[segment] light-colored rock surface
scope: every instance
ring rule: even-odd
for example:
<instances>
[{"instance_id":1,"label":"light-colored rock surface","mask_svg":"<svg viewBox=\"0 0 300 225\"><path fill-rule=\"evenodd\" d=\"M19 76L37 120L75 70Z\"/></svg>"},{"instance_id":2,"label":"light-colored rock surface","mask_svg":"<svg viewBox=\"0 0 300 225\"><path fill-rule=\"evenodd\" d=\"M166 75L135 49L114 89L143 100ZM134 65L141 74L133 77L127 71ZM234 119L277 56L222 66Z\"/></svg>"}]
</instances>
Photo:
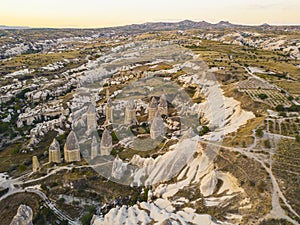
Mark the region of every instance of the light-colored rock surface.
<instances>
[{"instance_id":1,"label":"light-colored rock surface","mask_svg":"<svg viewBox=\"0 0 300 225\"><path fill-rule=\"evenodd\" d=\"M49 162L51 162L60 163L61 161L61 155L59 142L54 138L52 143L51 144L49 148Z\"/></svg>"},{"instance_id":2,"label":"light-colored rock surface","mask_svg":"<svg viewBox=\"0 0 300 225\"><path fill-rule=\"evenodd\" d=\"M78 141L78 140L74 131L71 131L67 138L64 148L64 157L66 162L71 162L78 161L82 160L80 158L80 147Z\"/></svg>"},{"instance_id":3,"label":"light-colored rock surface","mask_svg":"<svg viewBox=\"0 0 300 225\"><path fill-rule=\"evenodd\" d=\"M39 171L41 167L41 166L38 160L37 156L33 156L32 159L32 169L34 173Z\"/></svg>"},{"instance_id":4,"label":"light-colored rock surface","mask_svg":"<svg viewBox=\"0 0 300 225\"><path fill-rule=\"evenodd\" d=\"M33 213L32 209L28 206L24 205L20 205L18 209L17 213L14 217L10 224L11 225L33 225L32 221L33 217Z\"/></svg>"},{"instance_id":5,"label":"light-colored rock surface","mask_svg":"<svg viewBox=\"0 0 300 225\"><path fill-rule=\"evenodd\" d=\"M102 156L109 155L110 155L112 148L112 139L111 135L107 129L105 129L102 135L100 147L100 153Z\"/></svg>"}]
</instances>

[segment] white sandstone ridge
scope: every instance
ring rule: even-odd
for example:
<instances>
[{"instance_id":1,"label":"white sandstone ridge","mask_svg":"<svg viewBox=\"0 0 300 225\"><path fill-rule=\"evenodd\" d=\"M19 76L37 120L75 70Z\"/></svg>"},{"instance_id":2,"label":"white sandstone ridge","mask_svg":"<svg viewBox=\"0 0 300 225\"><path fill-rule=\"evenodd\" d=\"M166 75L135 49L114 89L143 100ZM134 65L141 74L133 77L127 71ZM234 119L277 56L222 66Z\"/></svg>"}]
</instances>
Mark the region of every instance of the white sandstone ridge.
<instances>
[{"instance_id":1,"label":"white sandstone ridge","mask_svg":"<svg viewBox=\"0 0 300 225\"><path fill-rule=\"evenodd\" d=\"M215 170L213 170L203 178L200 186L200 190L204 197L211 195L214 193L218 183L217 175Z\"/></svg>"},{"instance_id":2,"label":"white sandstone ridge","mask_svg":"<svg viewBox=\"0 0 300 225\"><path fill-rule=\"evenodd\" d=\"M213 101L213 100L209 101L209 100L201 104L195 105L194 109L199 112L200 116L201 114L205 120L209 121L209 126L212 132L202 137L213 141L221 141L226 135L236 131L243 125L244 125L251 119L255 118L255 116L252 112L246 111L241 108L241 103L233 98L223 97L223 99Z\"/></svg>"},{"instance_id":3,"label":"white sandstone ridge","mask_svg":"<svg viewBox=\"0 0 300 225\"><path fill-rule=\"evenodd\" d=\"M10 224L11 225L33 225L32 221L33 217L33 213L32 209L28 206L24 205L20 205L18 209L17 213L14 217Z\"/></svg>"},{"instance_id":4,"label":"white sandstone ridge","mask_svg":"<svg viewBox=\"0 0 300 225\"><path fill-rule=\"evenodd\" d=\"M246 111L241 108L241 103L233 98L225 97L223 92L220 87L218 83L214 78L212 74L208 72L204 72L203 74L185 75L180 76L179 80L185 84L183 85L193 85L197 87L202 94L206 96L206 101L202 103L198 104L194 104L189 110L198 114L202 121L206 121L209 127L212 132L204 136L203 138L213 141L220 141L228 134L237 131L239 127L247 123L248 120L255 118L255 115L251 112ZM184 109L185 111L188 109Z\"/></svg>"},{"instance_id":5,"label":"white sandstone ridge","mask_svg":"<svg viewBox=\"0 0 300 225\"><path fill-rule=\"evenodd\" d=\"M198 36L201 38L209 40L218 41L228 44L232 44L244 46L249 46L257 48L261 48L265 50L281 50L290 55L291 58L300 59L300 53L299 48L300 44L298 38L293 38L291 39L284 35L274 37L270 37L267 35L257 33L247 32L242 32L237 32L226 34L221 35L218 33L212 34L214 33L204 33Z\"/></svg>"},{"instance_id":6,"label":"white sandstone ridge","mask_svg":"<svg viewBox=\"0 0 300 225\"><path fill-rule=\"evenodd\" d=\"M204 197L204 204L207 206L216 206L221 205L225 201L229 201L238 195L242 195L243 199L247 197L243 189L239 187L237 180L230 173L226 173L215 169L214 161L218 155L218 150L213 146L208 146L205 150L199 143L199 136L193 136L191 130L188 130L178 144L174 145L168 153L155 159L149 158L147 159L136 156L129 162L141 168L133 172L134 184L142 183L142 178L146 176L146 182L157 182L165 177L169 178L170 173L175 172L174 168L181 163L180 171L177 175L171 174L175 178L173 183L169 184L162 183L154 190L153 195L158 198L155 202L139 203L131 207L124 206L120 208L111 209L104 217L94 217L92 225L105 225L112 224L116 225L127 224L155 224L159 225L164 224L222 224L221 222L214 223L209 215L201 215L194 212L194 210L187 208L177 211L175 211L176 206L180 205L182 200L171 200L180 190L191 186L199 188ZM229 222L239 223L241 218L240 215L233 215L237 219ZM219 179L220 183L217 189ZM120 158L117 162L120 163ZM202 199L200 197L197 201Z\"/></svg>"},{"instance_id":7,"label":"white sandstone ridge","mask_svg":"<svg viewBox=\"0 0 300 225\"><path fill-rule=\"evenodd\" d=\"M157 159L149 158L145 159L140 157L139 155L135 155L130 162L133 165L137 166L139 168L133 172L133 185L137 185L139 186L144 184L147 185L157 184L158 183L167 181L171 179L176 176L179 172L189 161L193 155L196 151L198 143L198 136L197 136L181 142L173 146L171 146L171 150L165 154L156 158Z\"/></svg>"},{"instance_id":8,"label":"white sandstone ridge","mask_svg":"<svg viewBox=\"0 0 300 225\"><path fill-rule=\"evenodd\" d=\"M168 225L191 224L212 225L223 224L221 223L215 223L209 215L202 215L196 214L194 209L189 208L185 208L179 211L175 211L175 209L169 201L163 199L159 199L152 203L144 203L146 202L139 203L131 207L122 206L121 208L115 208L110 211L104 218L94 216L91 223L93 225L119 225L117 224L136 225L138 224L143 225L152 224L155 225Z\"/></svg>"}]
</instances>

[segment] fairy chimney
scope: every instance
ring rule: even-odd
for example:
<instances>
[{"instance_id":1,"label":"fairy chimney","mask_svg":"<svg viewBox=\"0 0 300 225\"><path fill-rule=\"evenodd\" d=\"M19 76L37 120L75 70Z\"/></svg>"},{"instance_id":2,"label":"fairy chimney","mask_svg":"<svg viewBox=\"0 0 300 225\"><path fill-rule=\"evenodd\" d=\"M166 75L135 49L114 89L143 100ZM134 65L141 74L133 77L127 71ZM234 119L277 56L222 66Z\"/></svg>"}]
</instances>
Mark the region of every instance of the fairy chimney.
<instances>
[{"instance_id":1,"label":"fairy chimney","mask_svg":"<svg viewBox=\"0 0 300 225\"><path fill-rule=\"evenodd\" d=\"M97 157L98 153L98 148L99 144L97 140L96 136L93 136L92 142L91 145L91 159L93 159Z\"/></svg>"},{"instance_id":2,"label":"fairy chimney","mask_svg":"<svg viewBox=\"0 0 300 225\"><path fill-rule=\"evenodd\" d=\"M64 157L66 162L71 162L80 161L80 148L78 140L74 131L71 131L67 138L66 142L64 146Z\"/></svg>"},{"instance_id":3,"label":"fairy chimney","mask_svg":"<svg viewBox=\"0 0 300 225\"><path fill-rule=\"evenodd\" d=\"M158 111L159 111L161 115L168 115L168 105L166 96L163 94L160 98L158 106Z\"/></svg>"},{"instance_id":4,"label":"fairy chimney","mask_svg":"<svg viewBox=\"0 0 300 225\"><path fill-rule=\"evenodd\" d=\"M153 120L151 124L150 131L150 135L151 139L157 139L159 137L163 136L165 133L165 128L164 123L159 112L157 112L154 119Z\"/></svg>"},{"instance_id":5,"label":"fairy chimney","mask_svg":"<svg viewBox=\"0 0 300 225\"><path fill-rule=\"evenodd\" d=\"M37 156L33 156L32 159L32 169L34 173L39 171L41 168L40 164L38 160Z\"/></svg>"},{"instance_id":6,"label":"fairy chimney","mask_svg":"<svg viewBox=\"0 0 300 225\"><path fill-rule=\"evenodd\" d=\"M110 155L112 148L112 137L108 130L106 129L105 129L102 135L102 137L100 147L100 152L101 156Z\"/></svg>"},{"instance_id":7,"label":"fairy chimney","mask_svg":"<svg viewBox=\"0 0 300 225\"><path fill-rule=\"evenodd\" d=\"M61 155L59 142L54 138L52 143L51 144L49 148L49 163L53 162L56 163L60 163L61 161Z\"/></svg>"},{"instance_id":8,"label":"fairy chimney","mask_svg":"<svg viewBox=\"0 0 300 225\"><path fill-rule=\"evenodd\" d=\"M158 103L155 97L152 97L149 104L148 109L148 122L150 122L151 123L153 119L154 119L158 109Z\"/></svg>"},{"instance_id":9,"label":"fairy chimney","mask_svg":"<svg viewBox=\"0 0 300 225\"><path fill-rule=\"evenodd\" d=\"M138 122L136 116L136 107L135 103L133 99L130 99L127 104L126 106L125 113L125 119L124 123L127 124L137 124Z\"/></svg>"},{"instance_id":10,"label":"fairy chimney","mask_svg":"<svg viewBox=\"0 0 300 225\"><path fill-rule=\"evenodd\" d=\"M111 98L108 98L105 110L106 120L105 119L105 124L108 124L113 123L113 113L112 102Z\"/></svg>"},{"instance_id":11,"label":"fairy chimney","mask_svg":"<svg viewBox=\"0 0 300 225\"><path fill-rule=\"evenodd\" d=\"M95 131L96 129L97 124L96 111L95 106L92 104L90 104L87 111L87 130L91 132L91 131Z\"/></svg>"}]
</instances>

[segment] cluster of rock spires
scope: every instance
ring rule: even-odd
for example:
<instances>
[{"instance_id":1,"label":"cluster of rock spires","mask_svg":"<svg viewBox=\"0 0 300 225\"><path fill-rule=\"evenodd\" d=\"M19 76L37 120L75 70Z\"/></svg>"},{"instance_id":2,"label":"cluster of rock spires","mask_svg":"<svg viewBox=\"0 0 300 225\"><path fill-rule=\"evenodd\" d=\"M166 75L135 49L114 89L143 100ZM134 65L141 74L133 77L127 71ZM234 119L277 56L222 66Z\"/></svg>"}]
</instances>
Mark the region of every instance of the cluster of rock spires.
<instances>
[{"instance_id":1,"label":"cluster of rock spires","mask_svg":"<svg viewBox=\"0 0 300 225\"><path fill-rule=\"evenodd\" d=\"M33 225L32 221L33 217L33 213L32 209L28 206L24 205L20 205L17 211L17 213L12 220L10 224L11 225Z\"/></svg>"},{"instance_id":2,"label":"cluster of rock spires","mask_svg":"<svg viewBox=\"0 0 300 225\"><path fill-rule=\"evenodd\" d=\"M149 104L148 111L148 122L151 124L150 129L150 135L151 139L155 139L165 134L165 126L161 115L168 115L168 105L167 100L165 95L162 95L158 102L156 97L152 97ZM100 145L95 135L92 138L90 155L91 161L98 156L106 156L111 154L112 148L112 137L108 129L104 129L101 140ZM66 140L64 147L64 161L69 163L70 162L76 162L81 160L80 151L80 147L78 139L73 129L69 134ZM87 134L91 134L97 130L97 114L96 109L94 104L90 104L87 110L86 115L86 120ZM128 125L135 124L139 124L136 116L137 107L135 101L131 98L127 103L125 110L124 124ZM49 163L61 163L62 160L61 155L60 145L58 141L54 138L49 148ZM107 97L107 102L105 111L106 115L105 124L106 125L113 123L113 106L111 98ZM33 156L32 160L33 164L33 172L37 172L42 168L36 156Z\"/></svg>"}]
</instances>

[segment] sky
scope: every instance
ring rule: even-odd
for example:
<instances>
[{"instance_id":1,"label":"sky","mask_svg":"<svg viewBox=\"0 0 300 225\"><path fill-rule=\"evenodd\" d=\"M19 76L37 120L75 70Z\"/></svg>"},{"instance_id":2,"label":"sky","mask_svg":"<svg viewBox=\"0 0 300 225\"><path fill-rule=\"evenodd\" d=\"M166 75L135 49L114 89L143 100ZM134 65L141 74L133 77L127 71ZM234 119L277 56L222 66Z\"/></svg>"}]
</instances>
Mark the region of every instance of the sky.
<instances>
[{"instance_id":1,"label":"sky","mask_svg":"<svg viewBox=\"0 0 300 225\"><path fill-rule=\"evenodd\" d=\"M93 28L114 26L148 22L156 22L160 21L173 22L188 19L196 21L204 21L216 23L222 20L240 24L261 24L265 23L274 24L300 24L300 0L147 0L149 1L141 0L0 0L0 25L40 27L56 27L60 28L67 27Z\"/></svg>"}]
</instances>

